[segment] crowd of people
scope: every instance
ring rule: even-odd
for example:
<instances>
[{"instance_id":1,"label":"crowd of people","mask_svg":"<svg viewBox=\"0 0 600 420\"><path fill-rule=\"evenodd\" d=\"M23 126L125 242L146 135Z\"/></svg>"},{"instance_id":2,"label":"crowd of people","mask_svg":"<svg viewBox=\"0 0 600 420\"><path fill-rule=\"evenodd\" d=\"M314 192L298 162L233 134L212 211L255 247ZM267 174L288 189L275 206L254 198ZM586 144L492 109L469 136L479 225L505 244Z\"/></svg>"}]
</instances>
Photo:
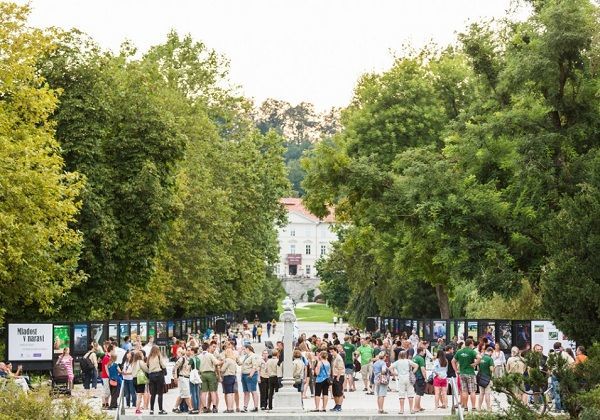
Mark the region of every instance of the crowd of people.
<instances>
[{"instance_id":1,"label":"crowd of people","mask_svg":"<svg viewBox=\"0 0 600 420\"><path fill-rule=\"evenodd\" d=\"M320 336L300 334L294 336L292 370L293 384L302 400L314 399L314 412L341 411L346 393L361 391L376 396L378 414L385 414L384 403L389 390L397 390L399 414L423 412L422 399L426 392L434 393L434 409L447 409L450 382L456 385L463 410L492 410L491 392L494 379L509 373L527 375L528 371L523 354L531 350L540 354L540 370L548 375L548 386L541 389L515 389L525 404L535 402L535 395L551 389L556 412L564 410L558 391L560 387L557 377L546 366L547 357L539 344L524 350L513 347L509 356L488 336L446 340L442 337L433 343L421 339L415 332L398 334L378 333L367 334L349 328L341 338L336 332ZM210 330L203 335L189 335L185 341L173 337L171 345L160 348L150 336L147 344L125 337L120 345L112 338L101 344L93 342L80 362L84 387L92 397L100 382L102 389L102 408L117 409L119 394L122 388L125 406L135 408L135 413L166 414L162 395L168 390L167 383L177 388L178 396L172 411L193 414L218 412L219 400L223 399L226 413L273 410L275 396L282 385L284 348L283 341L265 341L265 350L257 354L253 348L254 342L260 342L258 320L251 327L246 320L235 331L231 329L223 336ZM568 365L585 362L585 348L579 347L575 353L557 342L551 351L561 356ZM63 365L68 375L68 387L73 387L73 360L67 347L56 361L56 365ZM20 371L12 372L12 366L0 363L0 377L12 378L27 391L27 381ZM268 321L264 334L270 339L275 332L276 323Z\"/></svg>"}]
</instances>

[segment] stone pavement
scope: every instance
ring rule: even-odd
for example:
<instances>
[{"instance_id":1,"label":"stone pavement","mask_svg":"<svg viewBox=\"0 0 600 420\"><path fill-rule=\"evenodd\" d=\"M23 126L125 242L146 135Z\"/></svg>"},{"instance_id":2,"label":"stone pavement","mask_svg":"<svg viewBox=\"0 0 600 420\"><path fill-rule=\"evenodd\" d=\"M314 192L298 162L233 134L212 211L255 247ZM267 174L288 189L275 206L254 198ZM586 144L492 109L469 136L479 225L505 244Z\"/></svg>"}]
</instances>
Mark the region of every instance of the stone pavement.
<instances>
[{"instance_id":1,"label":"stone pavement","mask_svg":"<svg viewBox=\"0 0 600 420\"><path fill-rule=\"evenodd\" d=\"M315 407L313 398L303 400L305 413L284 415L280 413L270 413L266 412L226 414L221 412L225 410L223 395L219 389L219 414L203 414L199 416L213 416L221 418L228 417L259 419L268 417L273 420L293 420L299 417L322 418L351 418L359 420L384 417L408 419L429 420L440 420L451 415L451 409L434 409L434 395L425 395L422 399L422 405L426 411L413 415L408 415L408 407L407 403L404 416L398 416L399 406L398 395L395 389L395 381L391 381L391 389L386 398L384 408L389 414L384 416L377 414L376 395L367 395L362 390L362 382L357 380L357 391L346 393L342 413L310 413ZM125 419L143 418L180 419L198 417L184 414L175 414L171 412L178 394L178 389L171 389L164 397L164 409L170 413L166 416L150 416L147 410L140 415L135 415L135 409L127 409ZM298 322L299 332L305 332L309 335L316 334L320 336L327 331L330 335L334 330L332 323L306 323ZM265 340L270 340L274 343L281 338L282 328L278 325L277 334L268 338L265 331L262 342L253 344L257 353L263 352ZM505 398L499 399L499 395L495 395L493 403L496 410L499 405L506 406ZM346 325L338 325L336 331L341 337L345 331ZM89 399L91 404L100 409L100 398ZM334 402L330 400L328 409L332 407ZM452 397L448 395L448 401L451 405ZM108 411L108 415L117 414L113 411ZM238 387L241 391L241 383ZM240 394L240 400L244 396ZM157 405L154 410L158 411Z\"/></svg>"}]
</instances>

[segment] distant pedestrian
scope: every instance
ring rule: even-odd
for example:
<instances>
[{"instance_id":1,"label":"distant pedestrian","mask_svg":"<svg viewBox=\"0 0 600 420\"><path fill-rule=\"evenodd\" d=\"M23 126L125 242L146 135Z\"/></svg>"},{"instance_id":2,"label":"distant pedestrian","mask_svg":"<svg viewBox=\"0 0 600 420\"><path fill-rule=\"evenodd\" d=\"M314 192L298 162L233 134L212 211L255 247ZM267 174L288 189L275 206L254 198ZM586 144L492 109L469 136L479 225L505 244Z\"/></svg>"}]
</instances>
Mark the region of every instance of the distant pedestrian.
<instances>
[{"instance_id":1,"label":"distant pedestrian","mask_svg":"<svg viewBox=\"0 0 600 420\"><path fill-rule=\"evenodd\" d=\"M267 337L270 338L272 325L271 322L272 321L267 321L266 327L267 329Z\"/></svg>"}]
</instances>

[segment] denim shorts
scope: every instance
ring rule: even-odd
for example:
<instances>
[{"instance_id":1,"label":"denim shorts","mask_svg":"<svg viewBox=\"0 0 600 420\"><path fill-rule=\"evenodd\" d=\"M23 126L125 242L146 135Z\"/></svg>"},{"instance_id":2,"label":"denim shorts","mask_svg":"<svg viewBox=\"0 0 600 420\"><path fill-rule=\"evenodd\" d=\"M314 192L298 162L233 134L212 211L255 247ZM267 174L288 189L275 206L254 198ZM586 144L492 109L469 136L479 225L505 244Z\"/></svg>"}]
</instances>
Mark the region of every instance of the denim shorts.
<instances>
[{"instance_id":1,"label":"denim shorts","mask_svg":"<svg viewBox=\"0 0 600 420\"><path fill-rule=\"evenodd\" d=\"M243 392L253 392L257 391L258 375L259 377L258 372L255 372L253 376L250 377L248 374L242 374L242 379L241 377Z\"/></svg>"}]
</instances>

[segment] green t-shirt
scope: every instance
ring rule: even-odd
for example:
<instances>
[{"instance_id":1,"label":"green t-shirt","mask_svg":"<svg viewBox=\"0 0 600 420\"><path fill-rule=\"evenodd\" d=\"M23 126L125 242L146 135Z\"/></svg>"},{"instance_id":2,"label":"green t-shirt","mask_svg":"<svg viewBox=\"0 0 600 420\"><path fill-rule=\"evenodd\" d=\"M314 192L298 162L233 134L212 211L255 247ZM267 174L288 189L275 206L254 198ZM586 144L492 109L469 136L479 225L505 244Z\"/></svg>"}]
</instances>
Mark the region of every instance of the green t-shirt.
<instances>
[{"instance_id":1,"label":"green t-shirt","mask_svg":"<svg viewBox=\"0 0 600 420\"><path fill-rule=\"evenodd\" d=\"M345 353L345 366L349 366L353 365L353 355L356 350L356 347L352 344L347 342L345 343L344 343L342 347Z\"/></svg>"},{"instance_id":2,"label":"green t-shirt","mask_svg":"<svg viewBox=\"0 0 600 420\"><path fill-rule=\"evenodd\" d=\"M369 363L373 357L373 348L369 346L364 346L362 345L358 347L357 351L359 352L361 360L360 359L361 365L365 365Z\"/></svg>"},{"instance_id":3,"label":"green t-shirt","mask_svg":"<svg viewBox=\"0 0 600 420\"><path fill-rule=\"evenodd\" d=\"M493 360L489 355L485 354L481 359L479 363L479 370L481 374L490 377L492 376L491 369L494 365L494 361Z\"/></svg>"},{"instance_id":4,"label":"green t-shirt","mask_svg":"<svg viewBox=\"0 0 600 420\"><path fill-rule=\"evenodd\" d=\"M422 372L421 368L426 366L425 360L422 356L418 355L417 355L413 357L413 362L418 365L418 369L415 373L416 378L423 378Z\"/></svg>"},{"instance_id":5,"label":"green t-shirt","mask_svg":"<svg viewBox=\"0 0 600 420\"><path fill-rule=\"evenodd\" d=\"M474 363L477 357L477 352L473 349L469 347L466 347L456 352L454 359L456 359L459 366L459 374L468 375L475 375L475 371L473 366L470 364Z\"/></svg>"},{"instance_id":6,"label":"green t-shirt","mask_svg":"<svg viewBox=\"0 0 600 420\"><path fill-rule=\"evenodd\" d=\"M373 357L377 357L378 355L381 351L382 350L378 347L375 347L373 350Z\"/></svg>"}]
</instances>

